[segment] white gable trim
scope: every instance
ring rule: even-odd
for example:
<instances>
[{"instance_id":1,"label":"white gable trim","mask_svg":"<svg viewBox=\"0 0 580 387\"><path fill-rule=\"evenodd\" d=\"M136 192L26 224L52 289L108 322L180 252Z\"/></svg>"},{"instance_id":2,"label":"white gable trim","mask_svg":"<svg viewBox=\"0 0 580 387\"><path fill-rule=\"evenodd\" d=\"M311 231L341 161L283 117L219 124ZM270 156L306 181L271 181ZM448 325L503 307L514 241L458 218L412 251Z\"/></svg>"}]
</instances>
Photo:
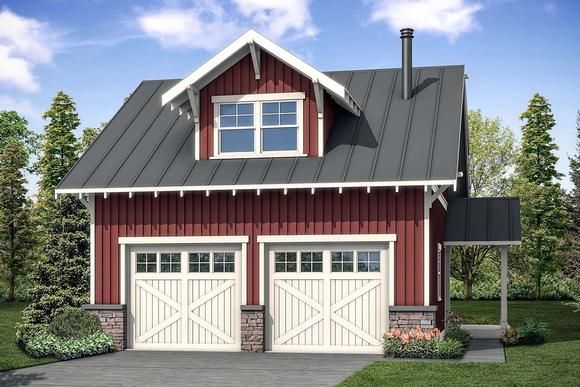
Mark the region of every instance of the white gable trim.
<instances>
[{"instance_id":1,"label":"white gable trim","mask_svg":"<svg viewBox=\"0 0 580 387\"><path fill-rule=\"evenodd\" d=\"M265 37L254 30L251 29L214 56L162 95L162 104L164 105L171 102L186 90L189 86L194 85L208 75L215 69L246 47L250 50L253 44L254 50L259 47L277 58L312 80L317 80L319 84L338 100L343 106L354 114L360 114L360 109L345 87ZM254 62L255 66L260 64Z\"/></svg>"}]
</instances>

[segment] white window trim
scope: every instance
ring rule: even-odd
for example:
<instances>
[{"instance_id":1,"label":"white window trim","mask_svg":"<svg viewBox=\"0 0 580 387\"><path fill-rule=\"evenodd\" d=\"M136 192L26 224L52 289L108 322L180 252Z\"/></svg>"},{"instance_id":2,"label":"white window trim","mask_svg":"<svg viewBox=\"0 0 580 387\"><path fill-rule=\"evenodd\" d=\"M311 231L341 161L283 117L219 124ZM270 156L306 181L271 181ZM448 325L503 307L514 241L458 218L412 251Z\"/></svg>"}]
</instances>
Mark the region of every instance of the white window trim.
<instances>
[{"instance_id":1,"label":"white window trim","mask_svg":"<svg viewBox=\"0 0 580 387\"><path fill-rule=\"evenodd\" d=\"M214 112L213 139L213 156L209 159L246 158L281 157L302 157L306 156L303 152L304 126L303 113L303 109L305 94L301 92L296 93L273 93L259 94L237 95L213 96L212 100ZM283 151L262 151L262 103L267 102L279 102L281 101L296 101L297 139L297 150ZM219 144L220 140L220 120L219 107L221 103L254 103L253 113L254 117L254 152L229 152L221 153ZM236 129L238 128L225 128L221 130Z\"/></svg>"}]
</instances>

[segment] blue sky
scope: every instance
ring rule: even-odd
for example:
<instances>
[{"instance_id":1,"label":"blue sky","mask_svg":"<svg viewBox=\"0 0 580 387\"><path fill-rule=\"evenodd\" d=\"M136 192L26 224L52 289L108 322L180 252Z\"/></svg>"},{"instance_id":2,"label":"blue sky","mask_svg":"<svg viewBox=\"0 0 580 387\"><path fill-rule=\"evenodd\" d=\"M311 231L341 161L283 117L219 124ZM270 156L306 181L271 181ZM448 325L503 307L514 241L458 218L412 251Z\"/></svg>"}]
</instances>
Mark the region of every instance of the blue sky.
<instances>
[{"instance_id":1,"label":"blue sky","mask_svg":"<svg viewBox=\"0 0 580 387\"><path fill-rule=\"evenodd\" d=\"M403 26L415 27L414 66L465 64L468 77L468 107L481 109L488 116L499 116L519 137L520 125L519 116L535 91L550 99L557 123L553 133L559 146L559 171L568 173L568 154L574 153L576 112L580 107L580 2L563 0L312 0L153 0L149 1L109 0L84 0L0 1L0 109L15 109L28 118L32 130L41 131L43 123L40 116L58 90L63 90L75 99L82 123L80 127L94 126L111 118L123 101L143 79L182 78L247 29L253 27L292 51L321 70L396 67L400 65L400 43L397 30ZM31 176L30 189L35 192L35 180ZM566 176L564 186L571 186Z\"/></svg>"}]
</instances>

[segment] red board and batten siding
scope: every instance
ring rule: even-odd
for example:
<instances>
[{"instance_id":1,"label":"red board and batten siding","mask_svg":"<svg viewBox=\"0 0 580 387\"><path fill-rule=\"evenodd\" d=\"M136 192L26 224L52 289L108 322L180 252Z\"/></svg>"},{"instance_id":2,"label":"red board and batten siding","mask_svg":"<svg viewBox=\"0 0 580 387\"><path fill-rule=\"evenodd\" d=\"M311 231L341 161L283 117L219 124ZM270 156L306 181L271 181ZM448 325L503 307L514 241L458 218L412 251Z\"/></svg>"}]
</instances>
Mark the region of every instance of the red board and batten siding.
<instances>
[{"instance_id":1,"label":"red board and batten siding","mask_svg":"<svg viewBox=\"0 0 580 387\"><path fill-rule=\"evenodd\" d=\"M274 57L262 51L261 56L261 73L260 80L256 80L251 58L249 54L221 74L207 85L200 90L200 141L201 145L200 154L200 159L207 159L213 156L214 126L214 113L213 104L211 100L212 96L229 95L298 92L305 92L305 98L303 108L303 152L310 156L318 156L317 121L317 110L312 82L307 78ZM335 103L325 93L325 108L328 118L325 132L329 131L334 115Z\"/></svg>"},{"instance_id":2,"label":"red board and batten siding","mask_svg":"<svg viewBox=\"0 0 580 387\"><path fill-rule=\"evenodd\" d=\"M202 192L188 192L182 197L177 193L160 193L157 199L151 194L136 193L130 200L127 194L110 194L106 200L101 194L95 197L96 262L95 267L95 298L97 304L118 304L120 300L119 284L120 278L118 238L126 236L195 236L248 235L250 239L247 254L247 291L249 304L257 304L259 300L259 247L256 236L263 235L345 234L377 234L392 233L397 234L395 265L395 304L400 305L423 305L423 206L424 194L422 188L403 188L397 193L391 188L376 188L368 195L365 188L344 189L341 195L337 189L318 189L313 196L309 190L289 190L286 196L280 191L263 191L259 197L255 191L242 191L233 196L230 191L214 192L208 197Z\"/></svg>"},{"instance_id":3,"label":"red board and batten siding","mask_svg":"<svg viewBox=\"0 0 580 387\"><path fill-rule=\"evenodd\" d=\"M444 234L446 215L446 211L437 199L433 204L429 216L430 242L430 278L433 278L430 282L430 305L438 305L436 316L436 326L442 330L445 310L444 306L445 294L445 252L443 248L441 258L441 290L442 300L438 302L437 263L437 244L443 245L444 239Z\"/></svg>"}]
</instances>

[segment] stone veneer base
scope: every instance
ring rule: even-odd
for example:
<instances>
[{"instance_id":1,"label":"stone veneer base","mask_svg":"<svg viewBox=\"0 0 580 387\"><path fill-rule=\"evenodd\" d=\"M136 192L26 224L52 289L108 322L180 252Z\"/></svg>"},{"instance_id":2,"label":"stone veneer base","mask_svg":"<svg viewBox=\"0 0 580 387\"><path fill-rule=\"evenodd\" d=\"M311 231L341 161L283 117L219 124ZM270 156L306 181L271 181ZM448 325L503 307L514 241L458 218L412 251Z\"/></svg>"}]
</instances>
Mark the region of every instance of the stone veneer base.
<instances>
[{"instance_id":1,"label":"stone veneer base","mask_svg":"<svg viewBox=\"0 0 580 387\"><path fill-rule=\"evenodd\" d=\"M408 331L413 328L418 326L422 328L436 328L436 318L437 306L391 306L389 309L389 328L396 328L404 331Z\"/></svg>"},{"instance_id":2,"label":"stone veneer base","mask_svg":"<svg viewBox=\"0 0 580 387\"><path fill-rule=\"evenodd\" d=\"M241 308L241 352L264 352L265 348L264 337L264 327L265 307L262 305L243 305Z\"/></svg>"},{"instance_id":3,"label":"stone veneer base","mask_svg":"<svg viewBox=\"0 0 580 387\"><path fill-rule=\"evenodd\" d=\"M83 309L99 318L103 330L108 333L114 338L116 345L116 351L121 351L127 348L127 336L126 332L127 322L127 312L126 305L104 304L89 304L87 305L83 305Z\"/></svg>"}]
</instances>

